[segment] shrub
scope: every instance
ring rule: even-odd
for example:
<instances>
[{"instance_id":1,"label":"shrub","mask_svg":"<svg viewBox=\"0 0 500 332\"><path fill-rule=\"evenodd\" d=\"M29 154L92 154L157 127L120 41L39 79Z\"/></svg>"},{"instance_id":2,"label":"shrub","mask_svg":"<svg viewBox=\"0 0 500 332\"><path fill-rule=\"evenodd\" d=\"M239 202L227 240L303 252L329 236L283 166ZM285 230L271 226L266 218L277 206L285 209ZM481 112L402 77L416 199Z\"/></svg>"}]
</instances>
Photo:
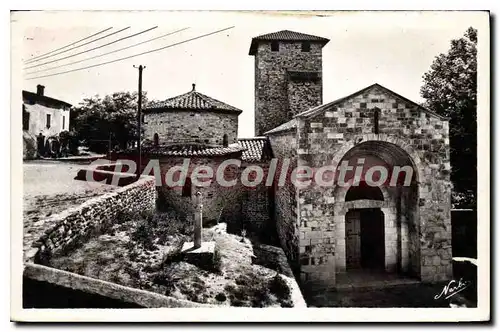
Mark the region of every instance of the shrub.
<instances>
[{"instance_id":1,"label":"shrub","mask_svg":"<svg viewBox=\"0 0 500 332\"><path fill-rule=\"evenodd\" d=\"M217 247L214 252L213 263L213 272L221 273L222 271L222 260L221 256L220 251Z\"/></svg>"},{"instance_id":2,"label":"shrub","mask_svg":"<svg viewBox=\"0 0 500 332\"><path fill-rule=\"evenodd\" d=\"M217 301L222 302L226 301L227 298L225 294L221 292L217 294L215 298Z\"/></svg>"},{"instance_id":3,"label":"shrub","mask_svg":"<svg viewBox=\"0 0 500 332\"><path fill-rule=\"evenodd\" d=\"M276 274L276 275L271 281L269 287L270 291L277 296L278 299L289 299L290 297L290 289L288 285L284 279L278 274Z\"/></svg>"}]
</instances>

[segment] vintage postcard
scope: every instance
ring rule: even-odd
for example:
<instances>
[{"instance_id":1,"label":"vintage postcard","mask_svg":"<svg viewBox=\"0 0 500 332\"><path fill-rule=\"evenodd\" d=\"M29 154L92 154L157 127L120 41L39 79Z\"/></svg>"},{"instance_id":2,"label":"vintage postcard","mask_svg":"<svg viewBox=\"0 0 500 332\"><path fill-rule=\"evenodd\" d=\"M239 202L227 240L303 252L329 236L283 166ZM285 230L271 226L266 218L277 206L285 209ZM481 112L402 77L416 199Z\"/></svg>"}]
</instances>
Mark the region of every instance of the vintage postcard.
<instances>
[{"instance_id":1,"label":"vintage postcard","mask_svg":"<svg viewBox=\"0 0 500 332\"><path fill-rule=\"evenodd\" d=\"M15 11L11 13L12 105L12 321L406 321L488 321L490 317L489 115L490 95L490 16L488 11L330 11L326 12L106 11Z\"/></svg>"}]
</instances>

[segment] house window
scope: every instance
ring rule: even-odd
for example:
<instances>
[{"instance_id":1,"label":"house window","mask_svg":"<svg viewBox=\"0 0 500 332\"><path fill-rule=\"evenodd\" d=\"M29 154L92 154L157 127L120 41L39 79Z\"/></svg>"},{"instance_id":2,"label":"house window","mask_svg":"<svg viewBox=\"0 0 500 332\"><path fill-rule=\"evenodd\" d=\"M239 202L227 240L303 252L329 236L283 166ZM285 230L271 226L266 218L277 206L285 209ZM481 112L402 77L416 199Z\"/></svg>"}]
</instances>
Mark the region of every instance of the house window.
<instances>
[{"instance_id":1,"label":"house window","mask_svg":"<svg viewBox=\"0 0 500 332\"><path fill-rule=\"evenodd\" d=\"M228 136L229 135L225 134L223 136L223 146L226 147L228 146Z\"/></svg>"},{"instance_id":2,"label":"house window","mask_svg":"<svg viewBox=\"0 0 500 332\"><path fill-rule=\"evenodd\" d=\"M154 146L158 146L159 144L159 135L156 133L155 133L153 138Z\"/></svg>"},{"instance_id":3,"label":"house window","mask_svg":"<svg viewBox=\"0 0 500 332\"><path fill-rule=\"evenodd\" d=\"M52 115L48 114L46 116L46 127L49 128L51 127L51 116Z\"/></svg>"},{"instance_id":4,"label":"house window","mask_svg":"<svg viewBox=\"0 0 500 332\"><path fill-rule=\"evenodd\" d=\"M280 51L279 50L279 45L278 41L275 41L271 42L271 51L276 52Z\"/></svg>"},{"instance_id":5,"label":"house window","mask_svg":"<svg viewBox=\"0 0 500 332\"><path fill-rule=\"evenodd\" d=\"M30 113L25 110L25 106L23 104L23 130L29 130L29 125Z\"/></svg>"},{"instance_id":6,"label":"house window","mask_svg":"<svg viewBox=\"0 0 500 332\"><path fill-rule=\"evenodd\" d=\"M379 109L375 109L374 112L374 132L375 134L379 134L379 121L380 111Z\"/></svg>"},{"instance_id":7,"label":"house window","mask_svg":"<svg viewBox=\"0 0 500 332\"><path fill-rule=\"evenodd\" d=\"M304 41L306 42L302 42L302 46L301 48L302 52L310 52L311 46L310 42Z\"/></svg>"},{"instance_id":8,"label":"house window","mask_svg":"<svg viewBox=\"0 0 500 332\"><path fill-rule=\"evenodd\" d=\"M65 116L63 115L62 121L63 119L62 126L62 130L64 130L65 126Z\"/></svg>"},{"instance_id":9,"label":"house window","mask_svg":"<svg viewBox=\"0 0 500 332\"><path fill-rule=\"evenodd\" d=\"M186 178L185 183L182 189L182 197L191 197L192 189L192 184L190 178L188 178L190 177Z\"/></svg>"}]
</instances>

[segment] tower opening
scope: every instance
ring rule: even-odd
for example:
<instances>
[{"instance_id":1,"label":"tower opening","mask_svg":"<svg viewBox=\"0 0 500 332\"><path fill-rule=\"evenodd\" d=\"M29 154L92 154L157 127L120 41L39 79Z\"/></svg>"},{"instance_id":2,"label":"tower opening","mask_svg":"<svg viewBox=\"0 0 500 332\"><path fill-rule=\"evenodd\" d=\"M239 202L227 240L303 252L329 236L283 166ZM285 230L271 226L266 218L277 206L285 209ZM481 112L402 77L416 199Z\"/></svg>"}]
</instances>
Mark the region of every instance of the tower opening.
<instances>
[{"instance_id":1,"label":"tower opening","mask_svg":"<svg viewBox=\"0 0 500 332\"><path fill-rule=\"evenodd\" d=\"M375 134L379 134L379 121L380 111L379 109L375 109L374 112L374 132Z\"/></svg>"}]
</instances>

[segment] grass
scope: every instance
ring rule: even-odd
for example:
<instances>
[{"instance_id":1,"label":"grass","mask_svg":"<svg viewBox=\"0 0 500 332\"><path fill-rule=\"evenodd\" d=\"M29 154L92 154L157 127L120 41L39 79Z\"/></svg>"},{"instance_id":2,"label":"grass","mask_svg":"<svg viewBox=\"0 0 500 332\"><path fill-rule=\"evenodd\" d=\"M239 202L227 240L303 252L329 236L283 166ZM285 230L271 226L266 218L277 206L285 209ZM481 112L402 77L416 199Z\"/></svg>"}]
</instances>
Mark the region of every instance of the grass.
<instances>
[{"instance_id":1,"label":"grass","mask_svg":"<svg viewBox=\"0 0 500 332\"><path fill-rule=\"evenodd\" d=\"M100 236L93 238L66 256L52 259L51 266L88 276L195 302L223 305L255 307L290 306L290 291L286 283L274 270L252 263L253 249L252 244L247 240L241 241L241 237L221 230L219 226L209 229L203 229L203 241L216 241L216 246L212 268L200 267L186 262L180 252L183 242L192 240L192 223L171 212L162 213L143 212L134 214L121 214L116 222Z\"/></svg>"}]
</instances>

